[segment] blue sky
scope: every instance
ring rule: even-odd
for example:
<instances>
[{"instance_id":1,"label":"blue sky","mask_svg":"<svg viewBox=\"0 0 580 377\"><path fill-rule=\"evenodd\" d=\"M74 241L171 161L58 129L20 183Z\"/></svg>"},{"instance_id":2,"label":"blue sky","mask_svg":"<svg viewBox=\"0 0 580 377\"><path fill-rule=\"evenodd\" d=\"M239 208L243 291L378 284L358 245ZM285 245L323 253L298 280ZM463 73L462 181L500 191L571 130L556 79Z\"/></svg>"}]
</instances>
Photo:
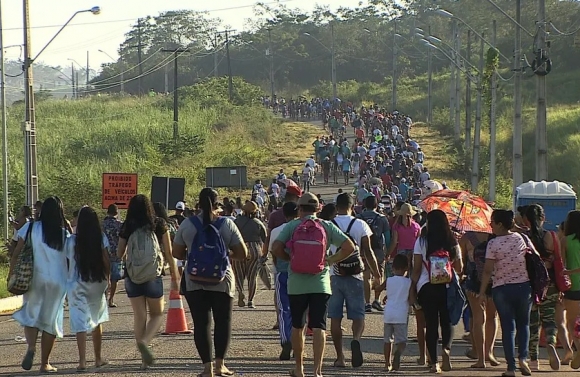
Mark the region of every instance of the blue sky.
<instances>
[{"instance_id":1,"label":"blue sky","mask_svg":"<svg viewBox=\"0 0 580 377\"><path fill-rule=\"evenodd\" d=\"M89 9L95 6L101 6L101 14L81 13L70 24L42 54L38 60L48 64L65 66L70 64L69 58L77 61L82 64L86 64L86 53L90 51L90 66L96 68L112 59L97 50L103 50L115 58L118 46L124 39L124 34L128 31L137 18L170 10L187 9L209 12L211 17L219 17L226 23L238 30L243 30L246 19L253 16L253 6L257 0L221 0L206 2L195 0L30 0L32 35L32 48L33 56L43 47L58 30L60 25L64 24L72 14L79 10ZM4 46L23 44L22 25L22 0L0 0L3 16ZM292 8L311 10L317 2L310 0L281 0L285 5ZM357 6L360 0L327 0L318 2L318 4L327 5L334 9L340 6ZM11 48L6 50L8 60L20 58L20 48ZM269 3L273 1L265 0L262 2Z\"/></svg>"}]
</instances>

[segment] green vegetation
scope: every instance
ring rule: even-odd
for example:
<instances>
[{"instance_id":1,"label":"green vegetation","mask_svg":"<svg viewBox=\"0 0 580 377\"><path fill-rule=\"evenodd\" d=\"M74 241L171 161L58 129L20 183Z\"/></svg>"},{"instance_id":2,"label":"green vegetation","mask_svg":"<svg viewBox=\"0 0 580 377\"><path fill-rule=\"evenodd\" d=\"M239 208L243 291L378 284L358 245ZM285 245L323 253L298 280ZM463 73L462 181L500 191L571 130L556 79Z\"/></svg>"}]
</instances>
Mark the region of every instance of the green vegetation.
<instances>
[{"instance_id":1,"label":"green vegetation","mask_svg":"<svg viewBox=\"0 0 580 377\"><path fill-rule=\"evenodd\" d=\"M133 172L139 174L139 192L149 194L152 176L186 177L186 198L194 204L198 191L205 184L205 167L243 165L248 166L249 179L272 177L278 166L270 166L275 153L295 154L289 147L296 148L303 142L300 138L311 138L308 132L293 133L291 128L281 126L282 121L273 117L269 112L256 104L259 89L236 78L236 105L229 104L223 93L227 93L227 79L211 79L192 88L183 88L180 105L179 140L173 141L172 98L163 96L142 98L106 96L89 98L76 101L50 100L40 102L37 107L39 189L41 198L56 194L63 199L69 213L85 203L96 208L101 208L101 188L102 172ZM11 205L14 209L24 202L22 139L19 124L23 109L19 105L10 108L9 133ZM262 176L254 174L258 167Z\"/></svg>"},{"instance_id":2,"label":"green vegetation","mask_svg":"<svg viewBox=\"0 0 580 377\"><path fill-rule=\"evenodd\" d=\"M0 299L3 298L7 297L11 295L7 290L7 282L6 280L8 273L9 268L7 264L0 264Z\"/></svg>"}]
</instances>

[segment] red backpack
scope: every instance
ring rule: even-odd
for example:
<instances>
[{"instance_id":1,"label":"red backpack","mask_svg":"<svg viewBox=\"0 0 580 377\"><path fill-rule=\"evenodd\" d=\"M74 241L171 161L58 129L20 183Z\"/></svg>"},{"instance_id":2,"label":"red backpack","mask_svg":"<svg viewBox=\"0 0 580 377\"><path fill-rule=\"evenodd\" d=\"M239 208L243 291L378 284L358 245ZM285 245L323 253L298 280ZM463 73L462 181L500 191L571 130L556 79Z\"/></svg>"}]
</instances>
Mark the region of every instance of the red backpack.
<instances>
[{"instance_id":1,"label":"red backpack","mask_svg":"<svg viewBox=\"0 0 580 377\"><path fill-rule=\"evenodd\" d=\"M309 218L302 221L293 232L292 239L288 241L287 246L290 250L290 267L293 273L308 274L314 275L318 274L324 270L326 264L327 242L327 238L326 231L322 224L321 220Z\"/></svg>"}]
</instances>

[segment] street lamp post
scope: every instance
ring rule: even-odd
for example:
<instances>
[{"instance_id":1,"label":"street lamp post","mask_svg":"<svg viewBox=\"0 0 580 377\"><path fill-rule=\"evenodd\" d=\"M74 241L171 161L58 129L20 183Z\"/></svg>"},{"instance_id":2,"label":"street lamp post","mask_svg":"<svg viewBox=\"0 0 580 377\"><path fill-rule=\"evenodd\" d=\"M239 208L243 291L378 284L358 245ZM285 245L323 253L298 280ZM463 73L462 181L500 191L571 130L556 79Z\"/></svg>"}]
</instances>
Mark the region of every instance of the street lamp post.
<instances>
[{"instance_id":1,"label":"street lamp post","mask_svg":"<svg viewBox=\"0 0 580 377\"><path fill-rule=\"evenodd\" d=\"M9 217L8 210L9 212L8 199L9 201L8 192L9 188L8 179L8 168L7 129L6 106L5 70L4 59L4 52L3 31L2 16L1 3L0 5L0 76L0 97L2 109L2 164L3 162L2 171L3 203L3 234L6 241L9 237Z\"/></svg>"},{"instance_id":2,"label":"street lamp post","mask_svg":"<svg viewBox=\"0 0 580 377\"><path fill-rule=\"evenodd\" d=\"M33 59L31 49L31 37L29 7L29 0L23 0L23 24L24 46L24 62L23 66L24 74L25 106L25 118L23 126L25 153L25 171L26 203L32 208L38 199L37 151L36 150L36 132L34 98L33 73L32 64L50 44L72 20L77 14L82 13L89 12L96 15L100 13L100 8L96 7L75 12L69 19L49 41L39 52Z\"/></svg>"},{"instance_id":3,"label":"street lamp post","mask_svg":"<svg viewBox=\"0 0 580 377\"><path fill-rule=\"evenodd\" d=\"M121 95L124 91L124 68L122 62L122 58L120 55L119 59L120 67L120 89ZM98 51L104 54L110 58L111 60L115 61L115 60L111 55L104 51L100 49Z\"/></svg>"}]
</instances>

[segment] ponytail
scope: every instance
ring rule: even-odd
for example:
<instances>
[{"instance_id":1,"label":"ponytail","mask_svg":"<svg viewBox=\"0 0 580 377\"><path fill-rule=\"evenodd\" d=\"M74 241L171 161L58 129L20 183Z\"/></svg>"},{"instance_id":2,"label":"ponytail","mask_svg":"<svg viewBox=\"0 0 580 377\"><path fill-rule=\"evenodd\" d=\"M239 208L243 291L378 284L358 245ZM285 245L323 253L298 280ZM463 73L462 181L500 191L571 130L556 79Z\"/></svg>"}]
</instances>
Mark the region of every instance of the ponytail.
<instances>
[{"instance_id":1,"label":"ponytail","mask_svg":"<svg viewBox=\"0 0 580 377\"><path fill-rule=\"evenodd\" d=\"M206 226L211 224L211 214L217 202L218 195L216 191L211 188L207 187L202 189L199 195L199 205L202 212L202 217L203 225Z\"/></svg>"},{"instance_id":2,"label":"ponytail","mask_svg":"<svg viewBox=\"0 0 580 377\"><path fill-rule=\"evenodd\" d=\"M544 211L542 207L536 204L530 205L525 209L525 217L529 223L529 235L532 242L542 258L548 258L552 255L547 252L544 242L543 236L545 234L541 223L544 218Z\"/></svg>"}]
</instances>

